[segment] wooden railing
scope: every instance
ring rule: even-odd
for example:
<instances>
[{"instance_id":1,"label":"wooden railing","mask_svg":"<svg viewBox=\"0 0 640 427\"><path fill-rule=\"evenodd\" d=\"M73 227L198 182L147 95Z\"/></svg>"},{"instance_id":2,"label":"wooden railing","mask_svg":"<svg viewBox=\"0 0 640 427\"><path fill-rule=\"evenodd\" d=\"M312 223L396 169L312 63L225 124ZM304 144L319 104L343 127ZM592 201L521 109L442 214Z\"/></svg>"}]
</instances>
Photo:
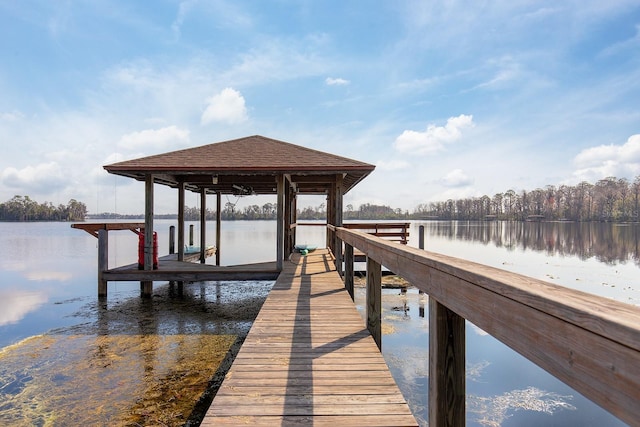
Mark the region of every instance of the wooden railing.
<instances>
[{"instance_id":1,"label":"wooden railing","mask_svg":"<svg viewBox=\"0 0 640 427\"><path fill-rule=\"evenodd\" d=\"M352 230L356 230L368 233L368 234L383 238L383 239L398 242L407 245L409 236L410 223L377 223L344 223L342 227Z\"/></svg>"},{"instance_id":2,"label":"wooden railing","mask_svg":"<svg viewBox=\"0 0 640 427\"><path fill-rule=\"evenodd\" d=\"M465 422L465 319L473 323L627 423L635 425L640 418L640 308L627 304L472 262L389 242L366 233L328 225L329 232L344 243L345 285L353 297L353 252L355 248L367 255L367 325L380 346L380 268L384 266L400 275L429 296L429 424L436 426L462 426Z\"/></svg>"}]
</instances>

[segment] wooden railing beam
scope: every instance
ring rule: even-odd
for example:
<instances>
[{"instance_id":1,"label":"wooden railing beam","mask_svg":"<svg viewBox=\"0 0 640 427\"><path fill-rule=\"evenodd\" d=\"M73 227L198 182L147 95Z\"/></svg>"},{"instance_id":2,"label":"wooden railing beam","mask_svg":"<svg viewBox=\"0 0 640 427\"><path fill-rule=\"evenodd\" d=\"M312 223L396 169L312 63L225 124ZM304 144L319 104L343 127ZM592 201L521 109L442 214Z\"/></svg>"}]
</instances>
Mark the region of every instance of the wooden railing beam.
<instances>
[{"instance_id":1,"label":"wooden railing beam","mask_svg":"<svg viewBox=\"0 0 640 427\"><path fill-rule=\"evenodd\" d=\"M334 227L336 235L344 242L365 253L368 257L404 278L417 288L510 347L627 423L635 424L640 417L640 371L637 367L640 360L640 308L631 305L480 264L389 242L362 232Z\"/></svg>"}]
</instances>

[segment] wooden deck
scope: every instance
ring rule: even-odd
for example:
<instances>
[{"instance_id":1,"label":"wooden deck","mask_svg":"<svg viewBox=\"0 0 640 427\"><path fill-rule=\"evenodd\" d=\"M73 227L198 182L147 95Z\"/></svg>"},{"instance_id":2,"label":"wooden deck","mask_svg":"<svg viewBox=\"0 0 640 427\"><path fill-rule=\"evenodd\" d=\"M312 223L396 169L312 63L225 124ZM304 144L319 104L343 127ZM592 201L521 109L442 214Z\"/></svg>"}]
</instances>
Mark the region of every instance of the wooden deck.
<instances>
[{"instance_id":1,"label":"wooden deck","mask_svg":"<svg viewBox=\"0 0 640 427\"><path fill-rule=\"evenodd\" d=\"M333 257L323 248L303 257L296 253L285 265L202 423L203 426L223 425L280 426L296 425L333 426L418 426L380 353L335 269Z\"/></svg>"},{"instance_id":2,"label":"wooden deck","mask_svg":"<svg viewBox=\"0 0 640 427\"><path fill-rule=\"evenodd\" d=\"M194 259L198 260L199 254L185 255L185 261L177 261L177 254L172 254L159 258L159 268L155 270L139 270L137 263L118 267L104 271L102 277L108 281L199 281L222 280L275 280L279 273L276 266L276 262L269 262L230 266L217 266L192 262Z\"/></svg>"}]
</instances>

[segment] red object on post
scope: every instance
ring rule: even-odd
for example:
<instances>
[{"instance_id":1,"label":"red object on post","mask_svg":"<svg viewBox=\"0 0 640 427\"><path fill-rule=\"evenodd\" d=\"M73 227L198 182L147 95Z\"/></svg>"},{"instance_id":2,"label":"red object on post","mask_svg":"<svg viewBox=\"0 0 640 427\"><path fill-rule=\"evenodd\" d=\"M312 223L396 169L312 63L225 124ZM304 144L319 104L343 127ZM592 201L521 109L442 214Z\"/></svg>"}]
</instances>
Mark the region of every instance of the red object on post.
<instances>
[{"instance_id":1,"label":"red object on post","mask_svg":"<svg viewBox=\"0 0 640 427\"><path fill-rule=\"evenodd\" d=\"M144 267L144 261L145 257L144 250L144 236L145 238L144 232L138 233L139 237L138 252L138 269L143 271ZM158 251L157 232L153 231L153 270L158 269Z\"/></svg>"}]
</instances>

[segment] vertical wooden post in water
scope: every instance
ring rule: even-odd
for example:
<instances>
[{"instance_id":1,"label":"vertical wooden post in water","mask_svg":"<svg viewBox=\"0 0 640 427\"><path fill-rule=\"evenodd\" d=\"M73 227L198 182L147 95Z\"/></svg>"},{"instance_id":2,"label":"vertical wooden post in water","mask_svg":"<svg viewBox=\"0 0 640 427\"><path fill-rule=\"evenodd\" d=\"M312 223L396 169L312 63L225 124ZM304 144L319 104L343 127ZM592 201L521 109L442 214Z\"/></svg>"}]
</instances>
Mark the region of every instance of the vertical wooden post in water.
<instances>
[{"instance_id":1,"label":"vertical wooden post in water","mask_svg":"<svg viewBox=\"0 0 640 427\"><path fill-rule=\"evenodd\" d=\"M108 231L105 229L99 229L98 232L98 297L101 298L107 297L107 281L103 279L103 272L108 269Z\"/></svg>"},{"instance_id":2,"label":"vertical wooden post in water","mask_svg":"<svg viewBox=\"0 0 640 427\"><path fill-rule=\"evenodd\" d=\"M345 266L345 270L344 279L345 287L350 295L352 300L354 300L354 251L353 246L345 243L344 262Z\"/></svg>"},{"instance_id":3,"label":"vertical wooden post in water","mask_svg":"<svg viewBox=\"0 0 640 427\"><path fill-rule=\"evenodd\" d=\"M190 224L189 229L189 246L193 246L194 244L194 225L192 224Z\"/></svg>"},{"instance_id":4,"label":"vertical wooden post in water","mask_svg":"<svg viewBox=\"0 0 640 427\"><path fill-rule=\"evenodd\" d=\"M153 268L154 255L153 232L154 202L154 181L152 173L145 176L145 219L144 242L144 270L152 270ZM153 281L141 281L140 285L142 297L151 297L153 285Z\"/></svg>"},{"instance_id":5,"label":"vertical wooden post in water","mask_svg":"<svg viewBox=\"0 0 640 427\"><path fill-rule=\"evenodd\" d=\"M169 254L174 254L175 252L175 226L171 225L173 226L170 226L169 235Z\"/></svg>"},{"instance_id":6,"label":"vertical wooden post in water","mask_svg":"<svg viewBox=\"0 0 640 427\"><path fill-rule=\"evenodd\" d=\"M382 276L381 271L381 265L371 258L367 257L366 276L366 310L367 328L372 335L379 349L381 349L381 281Z\"/></svg>"},{"instance_id":7,"label":"vertical wooden post in water","mask_svg":"<svg viewBox=\"0 0 640 427\"><path fill-rule=\"evenodd\" d=\"M429 425L448 427L465 427L465 398L466 394L465 371L465 319L453 312L430 296L429 303Z\"/></svg>"}]
</instances>

